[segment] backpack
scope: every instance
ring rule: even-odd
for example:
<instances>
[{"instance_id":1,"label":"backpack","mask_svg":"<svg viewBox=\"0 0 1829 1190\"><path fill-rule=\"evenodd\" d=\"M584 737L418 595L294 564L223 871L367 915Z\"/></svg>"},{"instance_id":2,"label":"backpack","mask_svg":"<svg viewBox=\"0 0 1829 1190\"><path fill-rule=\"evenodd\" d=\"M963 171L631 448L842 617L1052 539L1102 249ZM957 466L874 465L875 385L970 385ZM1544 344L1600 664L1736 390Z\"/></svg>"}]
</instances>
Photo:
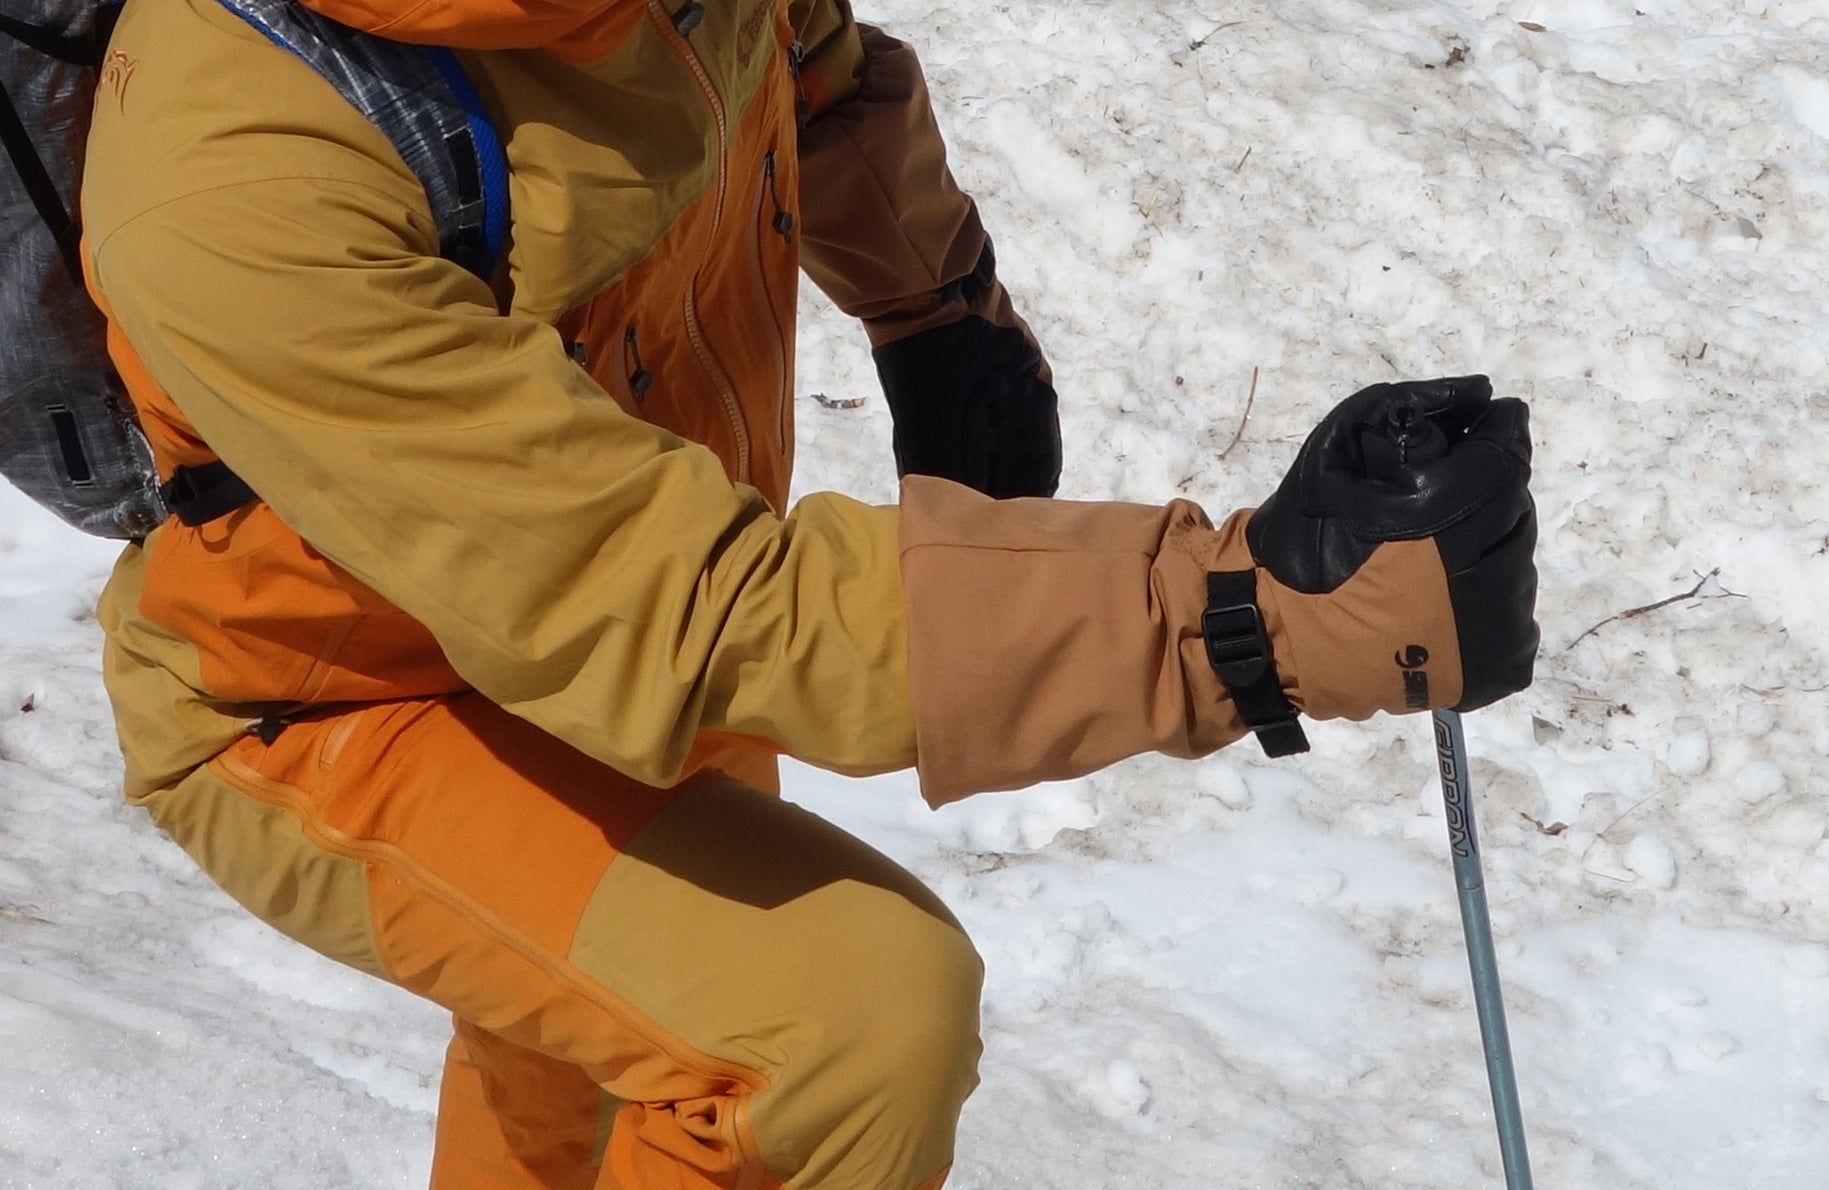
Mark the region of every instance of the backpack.
<instances>
[{"instance_id":1,"label":"backpack","mask_svg":"<svg viewBox=\"0 0 1829 1190\"><path fill-rule=\"evenodd\" d=\"M255 499L254 489L219 463L183 470L162 488L122 384L105 351L105 320L88 297L81 274L78 193L90 114L119 0L8 0L8 14L0 14L0 136L12 169L0 172L0 474L77 529L100 536L139 541L173 512L188 524L204 523ZM487 281L493 274L508 230L507 167L501 143L459 62L450 50L392 42L342 26L288 0L219 0L261 33L311 66L384 133L425 189L439 233L441 254Z\"/></svg>"}]
</instances>

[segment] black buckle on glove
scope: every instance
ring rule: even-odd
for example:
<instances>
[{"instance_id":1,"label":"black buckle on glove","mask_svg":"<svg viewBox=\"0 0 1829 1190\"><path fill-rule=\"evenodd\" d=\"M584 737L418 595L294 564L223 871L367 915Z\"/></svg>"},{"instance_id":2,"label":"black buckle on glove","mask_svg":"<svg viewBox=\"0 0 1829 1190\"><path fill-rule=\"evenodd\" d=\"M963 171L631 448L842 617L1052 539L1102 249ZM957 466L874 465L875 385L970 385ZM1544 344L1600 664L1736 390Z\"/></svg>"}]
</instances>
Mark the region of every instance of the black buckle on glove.
<instances>
[{"instance_id":1,"label":"black buckle on glove","mask_svg":"<svg viewBox=\"0 0 1829 1190\"><path fill-rule=\"evenodd\" d=\"M1256 578L1254 570L1208 573L1208 606L1201 619L1202 631L1209 662L1230 694L1241 717L1256 736L1267 757L1276 758L1307 751L1309 745L1295 709L1283 693L1272 660L1270 645L1256 598Z\"/></svg>"}]
</instances>

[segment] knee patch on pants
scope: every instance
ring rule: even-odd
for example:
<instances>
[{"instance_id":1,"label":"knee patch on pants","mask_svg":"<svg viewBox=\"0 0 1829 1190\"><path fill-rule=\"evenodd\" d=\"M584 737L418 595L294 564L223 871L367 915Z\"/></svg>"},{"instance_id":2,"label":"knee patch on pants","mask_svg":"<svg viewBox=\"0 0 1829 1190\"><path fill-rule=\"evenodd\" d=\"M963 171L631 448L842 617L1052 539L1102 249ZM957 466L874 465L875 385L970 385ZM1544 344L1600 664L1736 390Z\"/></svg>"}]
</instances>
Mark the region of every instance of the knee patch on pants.
<instances>
[{"instance_id":1,"label":"knee patch on pants","mask_svg":"<svg viewBox=\"0 0 1829 1190\"><path fill-rule=\"evenodd\" d=\"M982 964L958 922L930 890L879 853L815 816L730 781L696 787L649 824L607 871L580 923L571 959L580 969L616 986L633 1001L668 1003L670 1027L698 1048L757 1070L769 1080L750 1104L751 1126L769 1171L800 1186L908 1185L949 1165L958 1112L976 1082ZM619 970L619 955L644 954L640 972ZM902 1173L873 1184L866 1169Z\"/></svg>"}]
</instances>

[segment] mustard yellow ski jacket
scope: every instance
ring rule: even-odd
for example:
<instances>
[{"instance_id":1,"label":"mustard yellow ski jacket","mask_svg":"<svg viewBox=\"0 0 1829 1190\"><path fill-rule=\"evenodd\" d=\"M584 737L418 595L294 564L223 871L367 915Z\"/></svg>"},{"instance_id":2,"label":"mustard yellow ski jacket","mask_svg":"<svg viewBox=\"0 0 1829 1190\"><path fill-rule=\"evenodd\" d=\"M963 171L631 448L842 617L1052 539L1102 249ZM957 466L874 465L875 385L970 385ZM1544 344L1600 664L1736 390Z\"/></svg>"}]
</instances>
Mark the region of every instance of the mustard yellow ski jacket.
<instances>
[{"instance_id":1,"label":"mustard yellow ski jacket","mask_svg":"<svg viewBox=\"0 0 1829 1190\"><path fill-rule=\"evenodd\" d=\"M512 246L494 289L439 256L423 190L374 127L309 70L213 0L132 0L114 37L94 128L83 202L94 289L112 318L113 346L164 470L221 456L254 486L262 503L199 529L170 523L124 561L104 608L115 646L109 668L134 790L167 785L271 707L407 697L473 688L603 761L646 781L666 784L731 736L851 772L913 762L895 512L821 494L783 515L792 456L791 393L796 272L803 262L852 304L918 296L969 270L983 239L970 205L951 184L906 48L872 33L876 98L860 98L865 45L844 4L829 0L714 2L686 37L658 2L408 4L317 0L324 14L387 36L456 46L502 133L511 169ZM803 184L866 195L836 222L803 213L797 111L822 119L837 100L827 173Z\"/></svg>"}]
</instances>

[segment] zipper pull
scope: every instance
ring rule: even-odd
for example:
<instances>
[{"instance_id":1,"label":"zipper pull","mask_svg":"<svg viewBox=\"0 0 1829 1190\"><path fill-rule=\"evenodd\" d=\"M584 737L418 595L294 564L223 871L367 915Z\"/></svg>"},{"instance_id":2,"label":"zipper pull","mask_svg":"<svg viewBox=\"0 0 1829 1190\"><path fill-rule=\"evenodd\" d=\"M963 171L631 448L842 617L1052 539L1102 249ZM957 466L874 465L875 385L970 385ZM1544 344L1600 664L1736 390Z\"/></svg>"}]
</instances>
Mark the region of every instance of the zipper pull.
<instances>
[{"instance_id":1,"label":"zipper pull","mask_svg":"<svg viewBox=\"0 0 1829 1190\"><path fill-rule=\"evenodd\" d=\"M802 76L806 55L805 48L799 40L795 40L787 47L788 68L794 81L796 94L795 109L797 127L805 128L810 117L811 101Z\"/></svg>"},{"instance_id":2,"label":"zipper pull","mask_svg":"<svg viewBox=\"0 0 1829 1190\"><path fill-rule=\"evenodd\" d=\"M632 361L633 367L628 374L628 384L638 404L644 403L646 395L651 388L654 380L652 373L643 366L637 344L637 332L635 326L631 324L625 332L625 366Z\"/></svg>"},{"instance_id":3,"label":"zipper pull","mask_svg":"<svg viewBox=\"0 0 1829 1190\"><path fill-rule=\"evenodd\" d=\"M264 746L271 747L290 725L290 721L278 715L270 715L248 723L245 729L246 733L259 739Z\"/></svg>"},{"instance_id":4,"label":"zipper pull","mask_svg":"<svg viewBox=\"0 0 1829 1190\"><path fill-rule=\"evenodd\" d=\"M795 222L793 214L785 209L778 192L776 182L777 171L776 160L777 151L772 149L766 155L764 165L764 175L769 196L775 209L771 224L776 233L780 235L786 243L792 243L792 233Z\"/></svg>"},{"instance_id":5,"label":"zipper pull","mask_svg":"<svg viewBox=\"0 0 1829 1190\"><path fill-rule=\"evenodd\" d=\"M682 38L689 37L702 21L706 14L705 6L697 0L691 0L672 15L672 23L677 32Z\"/></svg>"}]
</instances>

